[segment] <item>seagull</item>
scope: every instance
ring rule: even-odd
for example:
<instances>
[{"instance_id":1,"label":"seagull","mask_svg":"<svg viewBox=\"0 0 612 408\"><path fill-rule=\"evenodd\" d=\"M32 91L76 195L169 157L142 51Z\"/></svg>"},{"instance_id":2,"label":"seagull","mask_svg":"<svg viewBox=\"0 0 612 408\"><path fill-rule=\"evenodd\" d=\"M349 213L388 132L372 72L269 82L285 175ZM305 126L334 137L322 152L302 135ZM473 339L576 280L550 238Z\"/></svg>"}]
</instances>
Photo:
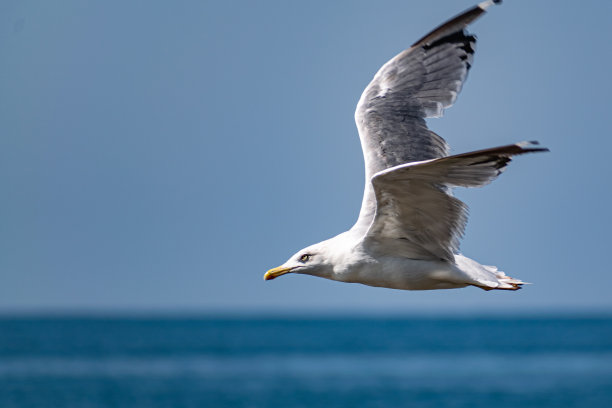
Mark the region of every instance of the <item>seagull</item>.
<instances>
[{"instance_id":1,"label":"seagull","mask_svg":"<svg viewBox=\"0 0 612 408\"><path fill-rule=\"evenodd\" d=\"M270 280L289 273L305 274L344 282L404 290L448 289L473 286L485 289L518 290L525 282L508 276L494 266L483 265L459 253L459 242L467 221L467 206L452 195L452 187L480 187L491 182L505 169L512 157L528 153L549 151L534 142L524 142L449 156L449 148L445 140L427 128L425 118L442 116L444 109L452 105L461 89L473 60L476 38L466 31L467 26L500 0L488 0L480 3L442 24L383 65L363 92L356 108L355 117L365 161L365 186L362 204L358 219L351 229L332 238L300 250L282 265L266 272L263 279Z\"/></svg>"}]
</instances>

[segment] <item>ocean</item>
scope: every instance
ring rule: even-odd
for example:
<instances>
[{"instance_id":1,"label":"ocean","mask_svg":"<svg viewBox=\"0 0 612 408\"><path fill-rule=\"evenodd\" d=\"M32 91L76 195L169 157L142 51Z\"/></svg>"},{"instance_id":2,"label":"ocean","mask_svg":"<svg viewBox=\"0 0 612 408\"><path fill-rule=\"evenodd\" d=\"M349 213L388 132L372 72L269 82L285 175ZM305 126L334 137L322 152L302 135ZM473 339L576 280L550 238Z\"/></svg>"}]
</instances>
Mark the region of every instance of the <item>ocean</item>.
<instances>
[{"instance_id":1,"label":"ocean","mask_svg":"<svg viewBox=\"0 0 612 408\"><path fill-rule=\"evenodd\" d=\"M150 318L2 317L0 321L0 408L74 408L127 407L131 408L232 407L513 407L612 407L612 317L455 318L401 318L397 317L345 318L286 317L272 318Z\"/></svg>"}]
</instances>

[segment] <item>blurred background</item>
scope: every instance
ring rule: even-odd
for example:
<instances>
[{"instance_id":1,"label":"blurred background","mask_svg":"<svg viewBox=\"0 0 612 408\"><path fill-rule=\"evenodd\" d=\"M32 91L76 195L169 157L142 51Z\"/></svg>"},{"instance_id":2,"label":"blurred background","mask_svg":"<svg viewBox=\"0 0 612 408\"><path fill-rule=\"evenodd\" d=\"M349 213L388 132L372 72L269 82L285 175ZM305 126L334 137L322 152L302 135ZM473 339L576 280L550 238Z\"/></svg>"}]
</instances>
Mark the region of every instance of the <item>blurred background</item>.
<instances>
[{"instance_id":1,"label":"blurred background","mask_svg":"<svg viewBox=\"0 0 612 408\"><path fill-rule=\"evenodd\" d=\"M475 4L470 1L213 2L77 1L50 2L6 0L0 3L0 186L2 190L0 240L0 398L1 407L76 406L401 406L612 406L612 279L605 255L610 243L610 171L609 68L612 58L611 2L506 1L471 26L479 37L474 65L456 105L428 125L448 141L454 153L536 139L552 153L517 158L501 178L484 189L456 191L472 210L461 251L468 256L534 284L518 292L485 292L475 288L428 292L407 292L338 283L306 276L289 276L264 284L261 275L303 247L348 229L357 217L363 189L363 163L353 115L359 95L381 65L444 20Z\"/></svg>"}]
</instances>

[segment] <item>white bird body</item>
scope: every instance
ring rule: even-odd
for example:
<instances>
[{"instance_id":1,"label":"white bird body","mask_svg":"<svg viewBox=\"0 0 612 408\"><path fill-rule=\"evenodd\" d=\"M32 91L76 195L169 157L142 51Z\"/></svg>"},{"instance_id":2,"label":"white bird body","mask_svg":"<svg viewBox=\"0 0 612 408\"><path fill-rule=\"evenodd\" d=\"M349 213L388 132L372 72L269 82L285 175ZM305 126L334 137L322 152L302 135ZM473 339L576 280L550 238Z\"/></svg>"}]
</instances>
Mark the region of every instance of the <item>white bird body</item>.
<instances>
[{"instance_id":1,"label":"white bird body","mask_svg":"<svg viewBox=\"0 0 612 408\"><path fill-rule=\"evenodd\" d=\"M484 13L487 8L500 0L487 0L441 25L383 65L363 92L357 106L355 117L364 155L366 179L363 202L358 219L350 230L298 252L282 265L267 272L263 278L269 280L288 273L307 274L339 281L406 290L452 289L471 285L486 289L519 289L524 282L509 277L495 267L483 265L459 253L459 241L467 221L467 206L450 193L453 187L478 187L491 183L505 168L513 156L548 150L534 146L538 142L525 142L450 156L446 142L427 128L425 118L439 116L454 103L472 63L476 38L465 31L466 26Z\"/></svg>"},{"instance_id":2,"label":"white bird body","mask_svg":"<svg viewBox=\"0 0 612 408\"><path fill-rule=\"evenodd\" d=\"M405 290L422 290L459 288L471 285L487 289L516 289L516 285L523 284L520 280L510 278L492 266L485 266L460 254L455 254L455 263L439 260L417 259L394 255L394 249L391 243L380 245L378 243L362 239L361 235L353 230L349 230L332 238L304 249L296 254L309 253L316 253L319 260L319 267L314 271L298 266L291 270L295 273L303 273L338 281L350 283L358 283L371 286ZM284 265L292 265L292 258Z\"/></svg>"},{"instance_id":3,"label":"white bird body","mask_svg":"<svg viewBox=\"0 0 612 408\"><path fill-rule=\"evenodd\" d=\"M354 283L359 283L370 286L407 290L421 290L458 288L467 286L468 277L452 264L447 262L413 259L396 256L385 256L374 258L368 256L338 276L331 279Z\"/></svg>"}]
</instances>

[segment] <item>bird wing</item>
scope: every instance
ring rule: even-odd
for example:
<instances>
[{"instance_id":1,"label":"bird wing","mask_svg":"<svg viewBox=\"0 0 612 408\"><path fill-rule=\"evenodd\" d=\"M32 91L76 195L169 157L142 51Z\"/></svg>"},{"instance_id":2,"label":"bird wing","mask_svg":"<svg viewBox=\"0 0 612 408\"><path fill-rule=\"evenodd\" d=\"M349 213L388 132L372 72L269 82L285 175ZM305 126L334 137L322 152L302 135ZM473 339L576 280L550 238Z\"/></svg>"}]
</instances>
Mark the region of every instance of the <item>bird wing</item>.
<instances>
[{"instance_id":1,"label":"bird wing","mask_svg":"<svg viewBox=\"0 0 612 408\"><path fill-rule=\"evenodd\" d=\"M385 169L405 163L442 157L448 155L448 147L443 139L427 128L424 118L441 116L444 108L451 107L460 91L472 62L476 38L465 31L467 25L482 15L489 6L500 1L488 0L456 16L438 27L383 65L363 92L356 108L355 116L365 161L365 191L359 218L353 229L363 232L371 225L376 209L376 199L370 180L373 175Z\"/></svg>"},{"instance_id":2,"label":"bird wing","mask_svg":"<svg viewBox=\"0 0 612 408\"><path fill-rule=\"evenodd\" d=\"M533 152L547 151L548 149L536 147L537 142L524 142L516 144L476 151L442 158L403 164L379 172L372 177L372 183L377 202L376 215L365 237L372 249L379 252L419 259L429 259L453 261L467 220L467 208L465 204L450 194L450 188L457 186L468 187L478 187L488 184L500 174L511 160L512 156Z\"/></svg>"}]
</instances>

